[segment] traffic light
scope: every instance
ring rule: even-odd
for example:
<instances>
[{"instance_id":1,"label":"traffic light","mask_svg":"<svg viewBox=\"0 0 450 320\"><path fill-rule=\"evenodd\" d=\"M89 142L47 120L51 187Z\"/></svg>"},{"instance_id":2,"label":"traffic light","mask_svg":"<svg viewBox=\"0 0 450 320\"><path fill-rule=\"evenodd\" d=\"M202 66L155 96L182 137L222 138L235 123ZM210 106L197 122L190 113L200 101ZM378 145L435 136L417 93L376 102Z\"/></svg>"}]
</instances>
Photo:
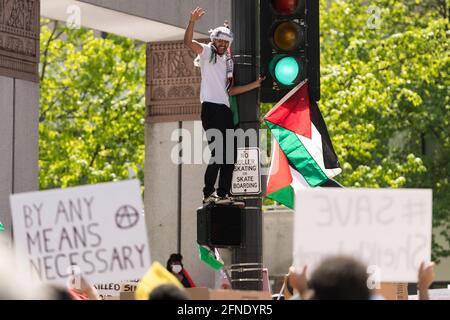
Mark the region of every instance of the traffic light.
<instances>
[{"instance_id":1,"label":"traffic light","mask_svg":"<svg viewBox=\"0 0 450 320\"><path fill-rule=\"evenodd\" d=\"M266 80L262 83L260 101L265 102L277 102L294 87L308 77L309 82L310 99L320 100L320 55L319 32L319 0L260 0L260 73L266 76Z\"/></svg>"}]
</instances>

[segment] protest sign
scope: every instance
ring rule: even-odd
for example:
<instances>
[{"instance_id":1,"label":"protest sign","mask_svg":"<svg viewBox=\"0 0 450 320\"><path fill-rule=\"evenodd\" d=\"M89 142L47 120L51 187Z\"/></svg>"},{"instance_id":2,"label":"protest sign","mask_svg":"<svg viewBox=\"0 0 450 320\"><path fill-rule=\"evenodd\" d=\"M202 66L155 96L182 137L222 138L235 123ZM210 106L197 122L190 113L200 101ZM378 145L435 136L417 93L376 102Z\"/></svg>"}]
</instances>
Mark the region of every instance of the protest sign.
<instances>
[{"instance_id":1,"label":"protest sign","mask_svg":"<svg viewBox=\"0 0 450 320\"><path fill-rule=\"evenodd\" d=\"M139 181L134 180L120 182L108 183L71 188L11 195L11 204L15 244L21 265L25 266L32 278L47 282L65 284L70 274L83 274L90 283L115 282L132 279L139 279L146 271L151 264L141 198Z\"/></svg>"},{"instance_id":2,"label":"protest sign","mask_svg":"<svg viewBox=\"0 0 450 320\"><path fill-rule=\"evenodd\" d=\"M310 272L325 257L338 254L352 255L364 261L368 266L369 279L388 282L416 282L419 265L422 260L429 261L431 256L432 212L432 190L406 189L352 189L322 188L320 189L302 189L297 192L295 201L296 205L294 229L294 264L297 268L301 268L306 264Z\"/></svg>"}]
</instances>

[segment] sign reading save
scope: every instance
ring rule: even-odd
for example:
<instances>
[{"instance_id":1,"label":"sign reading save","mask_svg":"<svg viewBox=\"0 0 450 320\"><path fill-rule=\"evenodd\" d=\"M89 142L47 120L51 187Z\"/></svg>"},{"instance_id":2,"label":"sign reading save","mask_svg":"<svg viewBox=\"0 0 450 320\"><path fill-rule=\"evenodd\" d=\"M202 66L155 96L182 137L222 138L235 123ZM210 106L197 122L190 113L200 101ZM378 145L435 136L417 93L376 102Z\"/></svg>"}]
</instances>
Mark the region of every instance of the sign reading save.
<instances>
[{"instance_id":1,"label":"sign reading save","mask_svg":"<svg viewBox=\"0 0 450 320\"><path fill-rule=\"evenodd\" d=\"M140 278L151 264L141 200L139 182L134 180L38 192L11 195L14 235L17 252L22 262L31 273L32 278L47 282L64 284L70 274L81 272L91 283L108 282Z\"/></svg>"},{"instance_id":2,"label":"sign reading save","mask_svg":"<svg viewBox=\"0 0 450 320\"><path fill-rule=\"evenodd\" d=\"M294 230L294 263L296 267L301 268L306 264L311 272L324 257L341 254L351 255L365 262L368 266L368 272L372 279L378 279L384 282L416 282L418 269L421 261L429 261L431 256L432 212L432 191L416 189L349 189L323 188L321 189L303 189L296 193L295 205L296 203Z\"/></svg>"}]
</instances>

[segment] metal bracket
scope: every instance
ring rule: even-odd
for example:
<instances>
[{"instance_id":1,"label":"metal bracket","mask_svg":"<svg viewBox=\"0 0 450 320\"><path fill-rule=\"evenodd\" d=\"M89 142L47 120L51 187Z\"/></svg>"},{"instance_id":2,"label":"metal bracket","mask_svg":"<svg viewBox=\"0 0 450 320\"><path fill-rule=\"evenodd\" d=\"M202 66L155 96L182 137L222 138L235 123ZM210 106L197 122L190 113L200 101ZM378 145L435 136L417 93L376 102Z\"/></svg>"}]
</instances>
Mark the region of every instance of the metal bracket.
<instances>
[{"instance_id":1,"label":"metal bracket","mask_svg":"<svg viewBox=\"0 0 450 320\"><path fill-rule=\"evenodd\" d=\"M247 65L252 66L253 64L253 55L248 55L242 54L244 55L233 55L233 58L234 64L239 65Z\"/></svg>"}]
</instances>

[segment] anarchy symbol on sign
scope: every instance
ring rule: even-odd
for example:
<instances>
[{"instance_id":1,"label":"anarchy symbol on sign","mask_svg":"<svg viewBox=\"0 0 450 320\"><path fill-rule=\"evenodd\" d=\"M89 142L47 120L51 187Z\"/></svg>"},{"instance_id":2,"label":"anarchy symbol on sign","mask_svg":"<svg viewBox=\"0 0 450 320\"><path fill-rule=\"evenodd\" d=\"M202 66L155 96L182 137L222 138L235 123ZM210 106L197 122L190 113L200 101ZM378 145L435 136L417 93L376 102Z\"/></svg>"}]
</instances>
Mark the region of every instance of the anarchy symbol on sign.
<instances>
[{"instance_id":1,"label":"anarchy symbol on sign","mask_svg":"<svg viewBox=\"0 0 450 320\"><path fill-rule=\"evenodd\" d=\"M115 222L118 228L123 229L128 229L133 227L138 223L139 219L139 212L133 207L129 205L124 205L119 208L116 213L115 218Z\"/></svg>"}]
</instances>

